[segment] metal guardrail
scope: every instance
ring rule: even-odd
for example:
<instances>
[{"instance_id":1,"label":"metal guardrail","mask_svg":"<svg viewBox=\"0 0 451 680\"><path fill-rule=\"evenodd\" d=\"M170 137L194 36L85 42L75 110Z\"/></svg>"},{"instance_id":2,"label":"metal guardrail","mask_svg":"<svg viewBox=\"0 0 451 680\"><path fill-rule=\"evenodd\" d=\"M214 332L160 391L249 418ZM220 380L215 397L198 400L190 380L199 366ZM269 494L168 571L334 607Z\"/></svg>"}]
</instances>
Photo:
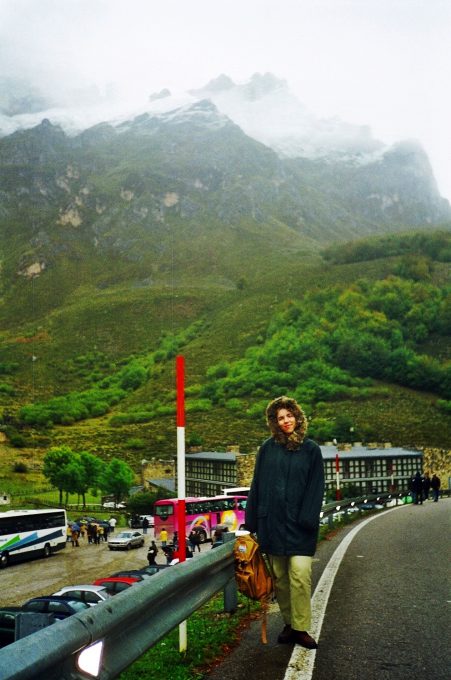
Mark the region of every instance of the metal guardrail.
<instances>
[{"instance_id":1,"label":"metal guardrail","mask_svg":"<svg viewBox=\"0 0 451 680\"><path fill-rule=\"evenodd\" d=\"M81 613L73 615L11 644L0 650L0 680L25 680L43 678L47 680L71 680L95 677L101 680L109 680L114 678L153 645L205 603L216 593L224 589L225 611L233 611L237 604L236 586L234 577L233 540L228 540L224 545L161 572L151 578L137 583L131 588ZM80 652L98 641L102 641L103 645L99 671L96 675L89 675L80 670Z\"/></svg>"},{"instance_id":2,"label":"metal guardrail","mask_svg":"<svg viewBox=\"0 0 451 680\"><path fill-rule=\"evenodd\" d=\"M348 513L357 509L363 511L367 509L373 509L375 505L383 505L381 506L404 504L404 500L409 494L408 490L403 492L387 492L376 494L368 494L357 497L333 501L328 503L322 507L321 515L321 519L328 518L330 525L333 521L334 516L339 512ZM439 492L442 497L451 495L451 489L444 489Z\"/></svg>"},{"instance_id":3,"label":"metal guardrail","mask_svg":"<svg viewBox=\"0 0 451 680\"><path fill-rule=\"evenodd\" d=\"M335 515L339 512L347 513L357 510L363 511L373 509L375 505L381 505L386 506L388 503L397 505L402 504L407 492L401 493L386 492L379 494L369 494L347 499L342 499L330 502L323 506L320 515L321 520L328 518L330 524L332 523Z\"/></svg>"},{"instance_id":4,"label":"metal guardrail","mask_svg":"<svg viewBox=\"0 0 451 680\"><path fill-rule=\"evenodd\" d=\"M224 534L225 544L192 559L163 571L104 602L40 630L9 645L0 650L0 680L81 680L94 677L100 680L112 680L146 651L222 589L224 590L224 610L231 612L237 607L237 594L234 576L233 545L234 533ZM376 504L384 505L401 503L406 494L385 493L335 501L322 507L322 519L327 518L332 525L334 516L341 511L347 512L356 507L360 510L373 509ZM91 649L100 642L102 651L97 672L89 674L80 669L80 657L87 649ZM446 489L441 495L450 495Z\"/></svg>"}]
</instances>

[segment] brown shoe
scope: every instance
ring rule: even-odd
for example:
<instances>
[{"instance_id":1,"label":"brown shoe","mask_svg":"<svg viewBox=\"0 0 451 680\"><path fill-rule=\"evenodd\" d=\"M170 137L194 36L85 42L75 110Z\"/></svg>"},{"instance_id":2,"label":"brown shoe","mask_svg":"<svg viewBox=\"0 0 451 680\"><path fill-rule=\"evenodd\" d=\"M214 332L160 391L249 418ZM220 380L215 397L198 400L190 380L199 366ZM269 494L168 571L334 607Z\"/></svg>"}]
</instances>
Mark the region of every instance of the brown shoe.
<instances>
[{"instance_id":1,"label":"brown shoe","mask_svg":"<svg viewBox=\"0 0 451 680\"><path fill-rule=\"evenodd\" d=\"M278 637L278 643L285 644L293 643L294 641L293 635L293 631L290 624L286 624L281 632Z\"/></svg>"},{"instance_id":2,"label":"brown shoe","mask_svg":"<svg viewBox=\"0 0 451 680\"><path fill-rule=\"evenodd\" d=\"M316 641L306 632L308 631L302 631L292 630L291 642L292 641L308 649L317 649L318 645Z\"/></svg>"}]
</instances>

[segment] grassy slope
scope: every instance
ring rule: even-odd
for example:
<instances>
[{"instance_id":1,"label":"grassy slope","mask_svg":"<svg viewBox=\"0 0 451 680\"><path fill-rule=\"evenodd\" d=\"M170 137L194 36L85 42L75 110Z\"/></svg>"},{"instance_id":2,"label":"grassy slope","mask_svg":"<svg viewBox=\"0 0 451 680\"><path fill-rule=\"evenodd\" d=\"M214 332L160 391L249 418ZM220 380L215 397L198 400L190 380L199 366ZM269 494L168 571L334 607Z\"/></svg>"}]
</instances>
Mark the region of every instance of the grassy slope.
<instances>
[{"instance_id":1,"label":"grassy slope","mask_svg":"<svg viewBox=\"0 0 451 680\"><path fill-rule=\"evenodd\" d=\"M114 361L157 348L162 332L174 333L199 318L205 319L204 330L184 349L187 387L204 383L208 368L222 359L230 361L238 358L264 334L270 317L287 298L297 299L308 288L353 281L360 276L377 279L391 273L394 261L390 259L336 266L322 263L317 256L300 252L283 257L280 250L267 260L266 268L246 277L243 290L227 284L210 285L205 281L190 280L190 286L134 286L118 285L102 290L84 285L69 295L65 305L19 330L4 332L2 341L3 359L18 361L21 367L11 381L18 387L16 397L2 397L6 408L16 409L20 404L85 386L85 378L68 369L73 358L93 350L100 351ZM45 434L32 432L30 444L23 450L4 450L2 476L7 474L8 461L24 459L27 463L38 464L49 445L66 443L78 450L92 450L107 459L114 455L124 457L138 473L140 460L144 457L173 455L176 447L175 426L173 416L163 416L148 423L110 427L109 415L65 427L56 427ZM368 428L380 433L379 440L391 441L395 444L444 446L451 441L451 418L439 413L434 406L435 396L391 386L389 396L374 397L366 401L329 402L321 407L321 416L350 415L358 428ZM187 413L187 436L194 434L200 436L206 449L222 449L229 444L240 444L242 451L253 451L267 434L263 418L248 419L219 407L207 413ZM114 409L114 413L161 398L165 400L174 387L174 361L169 361L159 368L148 382ZM129 438L141 438L145 445L143 449L133 449L128 444ZM435 274L443 279L444 274L440 266ZM40 475L36 472L30 481L36 482ZM440 353L441 349L435 345L434 351ZM180 275L190 279L186 271Z\"/></svg>"}]
</instances>

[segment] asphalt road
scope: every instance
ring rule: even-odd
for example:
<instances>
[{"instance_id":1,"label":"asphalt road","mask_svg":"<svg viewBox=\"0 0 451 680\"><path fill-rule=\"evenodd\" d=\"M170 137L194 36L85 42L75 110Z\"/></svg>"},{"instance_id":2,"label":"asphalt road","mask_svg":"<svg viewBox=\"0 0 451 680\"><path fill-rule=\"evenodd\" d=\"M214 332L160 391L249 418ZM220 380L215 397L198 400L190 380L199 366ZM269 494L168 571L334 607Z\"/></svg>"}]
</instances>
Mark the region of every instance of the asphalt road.
<instances>
[{"instance_id":1,"label":"asphalt road","mask_svg":"<svg viewBox=\"0 0 451 680\"><path fill-rule=\"evenodd\" d=\"M321 646L316 658L313 680L360 680L364 678L383 680L403 680L407 678L422 677L436 680L451 678L450 647L451 636L450 615L450 554L449 545L451 500L444 499L436 503L429 501L420 506L409 505L388 513L366 526L353 540L336 576L321 633Z\"/></svg>"},{"instance_id":2,"label":"asphalt road","mask_svg":"<svg viewBox=\"0 0 451 680\"><path fill-rule=\"evenodd\" d=\"M439 503L427 502L422 506L403 506L395 510L383 512L373 521L364 526L351 542L338 570L328 603L319 639L319 648L315 655L312 676L300 672L299 680L371 680L405 680L416 676L438 680L451 678L449 647L451 636L449 613L450 601L449 538L451 499L441 499ZM253 677L263 680L284 680L293 648L289 645L278 645L275 639L283 626L276 604L269 615L268 644L263 646L260 641L260 622L254 622L249 630L243 633L240 645L209 675L209 680L242 680ZM354 528L354 524L320 544L313 567L313 589L332 554L342 540Z\"/></svg>"}]
</instances>

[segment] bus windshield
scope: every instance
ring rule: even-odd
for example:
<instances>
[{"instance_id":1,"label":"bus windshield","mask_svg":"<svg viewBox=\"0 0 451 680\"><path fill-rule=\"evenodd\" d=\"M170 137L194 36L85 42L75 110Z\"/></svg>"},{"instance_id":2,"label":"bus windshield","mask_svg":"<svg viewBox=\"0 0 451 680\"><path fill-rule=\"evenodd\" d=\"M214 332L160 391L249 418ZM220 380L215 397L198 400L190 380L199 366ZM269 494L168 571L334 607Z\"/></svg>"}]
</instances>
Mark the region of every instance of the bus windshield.
<instances>
[{"instance_id":1,"label":"bus windshield","mask_svg":"<svg viewBox=\"0 0 451 680\"><path fill-rule=\"evenodd\" d=\"M174 506L171 504L167 504L157 505L157 503L154 507L154 514L162 517L166 516L171 515L174 513Z\"/></svg>"},{"instance_id":2,"label":"bus windshield","mask_svg":"<svg viewBox=\"0 0 451 680\"><path fill-rule=\"evenodd\" d=\"M234 531L243 527L247 496L220 496L205 498L187 498L185 504L186 511L185 524L185 535L188 536L193 529L199 532L202 542L211 538L217 525L225 525L229 531ZM166 499L155 502L153 512L155 519L155 537L159 540L161 530L165 529L168 533L168 540L172 541L175 532L181 533L178 524L178 499Z\"/></svg>"}]
</instances>

